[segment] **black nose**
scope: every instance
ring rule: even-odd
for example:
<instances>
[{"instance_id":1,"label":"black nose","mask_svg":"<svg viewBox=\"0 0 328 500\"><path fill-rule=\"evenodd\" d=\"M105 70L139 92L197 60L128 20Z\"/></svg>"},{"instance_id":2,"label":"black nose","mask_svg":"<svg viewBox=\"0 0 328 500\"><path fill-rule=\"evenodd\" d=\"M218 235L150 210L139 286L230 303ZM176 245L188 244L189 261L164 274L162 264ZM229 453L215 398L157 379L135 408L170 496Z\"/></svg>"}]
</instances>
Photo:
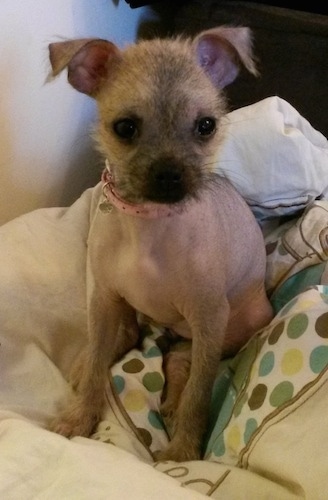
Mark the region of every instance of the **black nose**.
<instances>
[{"instance_id":1,"label":"black nose","mask_svg":"<svg viewBox=\"0 0 328 500\"><path fill-rule=\"evenodd\" d=\"M154 179L158 185L161 190L166 191L177 188L181 184L182 178L181 172L177 168L170 166L162 168L155 172Z\"/></svg>"},{"instance_id":2,"label":"black nose","mask_svg":"<svg viewBox=\"0 0 328 500\"><path fill-rule=\"evenodd\" d=\"M148 187L148 197L150 200L164 203L171 203L181 201L186 193L182 167L170 161L165 161L161 160L153 163L150 169L150 175Z\"/></svg>"}]
</instances>

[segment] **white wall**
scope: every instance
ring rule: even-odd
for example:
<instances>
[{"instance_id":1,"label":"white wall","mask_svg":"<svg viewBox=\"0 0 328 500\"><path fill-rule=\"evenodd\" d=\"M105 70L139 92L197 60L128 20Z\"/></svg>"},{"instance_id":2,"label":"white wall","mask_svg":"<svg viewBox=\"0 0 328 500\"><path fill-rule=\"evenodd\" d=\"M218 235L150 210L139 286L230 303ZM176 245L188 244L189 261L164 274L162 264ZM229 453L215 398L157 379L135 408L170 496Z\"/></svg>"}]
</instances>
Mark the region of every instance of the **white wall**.
<instances>
[{"instance_id":1,"label":"white wall","mask_svg":"<svg viewBox=\"0 0 328 500\"><path fill-rule=\"evenodd\" d=\"M144 8L131 9L124 0L0 0L0 224L21 214L40 207L69 205L87 187L97 182L101 170L98 159L93 151L89 132L91 124L95 119L95 105L91 99L74 91L66 82L66 75L62 75L50 83L45 84L49 68L47 47L48 43L59 39L92 36L107 38L122 46L135 40L139 22L153 14Z\"/></svg>"}]
</instances>

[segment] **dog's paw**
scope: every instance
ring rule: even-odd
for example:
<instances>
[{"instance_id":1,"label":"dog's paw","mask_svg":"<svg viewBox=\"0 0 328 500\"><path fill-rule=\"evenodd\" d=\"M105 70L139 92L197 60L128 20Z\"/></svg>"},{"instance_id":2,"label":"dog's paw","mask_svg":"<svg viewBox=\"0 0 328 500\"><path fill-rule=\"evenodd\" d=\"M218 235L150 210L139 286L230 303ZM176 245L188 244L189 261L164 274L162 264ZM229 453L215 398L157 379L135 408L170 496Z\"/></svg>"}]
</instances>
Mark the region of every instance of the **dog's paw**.
<instances>
[{"instance_id":1,"label":"dog's paw","mask_svg":"<svg viewBox=\"0 0 328 500\"><path fill-rule=\"evenodd\" d=\"M66 421L60 418L58 418L51 423L49 427L49 430L53 432L63 436L69 438L73 437L75 435L79 435L75 432L78 432L78 429L73 426L71 422Z\"/></svg>"},{"instance_id":2,"label":"dog's paw","mask_svg":"<svg viewBox=\"0 0 328 500\"><path fill-rule=\"evenodd\" d=\"M183 442L177 439L175 441L174 437L173 439L165 450L156 453L155 457L156 461L169 461L182 462L201 459L200 447L192 443L187 440Z\"/></svg>"},{"instance_id":3,"label":"dog's paw","mask_svg":"<svg viewBox=\"0 0 328 500\"><path fill-rule=\"evenodd\" d=\"M77 400L62 412L59 415L49 426L49 430L66 437L71 438L77 436L89 437L95 429L100 419L100 413L89 407L87 408L80 404L78 400Z\"/></svg>"},{"instance_id":4,"label":"dog's paw","mask_svg":"<svg viewBox=\"0 0 328 500\"><path fill-rule=\"evenodd\" d=\"M77 419L68 418L63 416L54 420L51 424L49 428L51 431L66 437L71 438L75 436L79 436L88 437L92 434L94 428L97 422L92 420L86 419L80 421Z\"/></svg>"}]
</instances>

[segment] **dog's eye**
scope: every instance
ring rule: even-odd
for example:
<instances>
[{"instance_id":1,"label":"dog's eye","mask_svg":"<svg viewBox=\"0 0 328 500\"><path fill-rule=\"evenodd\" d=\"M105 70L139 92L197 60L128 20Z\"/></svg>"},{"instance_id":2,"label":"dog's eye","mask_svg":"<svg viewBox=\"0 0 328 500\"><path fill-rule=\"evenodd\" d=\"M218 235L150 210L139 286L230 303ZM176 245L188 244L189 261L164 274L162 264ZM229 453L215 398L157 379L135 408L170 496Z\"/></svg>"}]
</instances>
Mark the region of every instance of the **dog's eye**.
<instances>
[{"instance_id":1,"label":"dog's eye","mask_svg":"<svg viewBox=\"0 0 328 500\"><path fill-rule=\"evenodd\" d=\"M134 138L137 134L138 131L136 122L132 119L127 118L118 121L114 123L113 128L116 134L121 138L130 140Z\"/></svg>"},{"instance_id":2,"label":"dog's eye","mask_svg":"<svg viewBox=\"0 0 328 500\"><path fill-rule=\"evenodd\" d=\"M209 136L213 134L216 130L216 122L214 118L210 117L203 117L197 121L196 132L197 130L198 135L203 136Z\"/></svg>"}]
</instances>

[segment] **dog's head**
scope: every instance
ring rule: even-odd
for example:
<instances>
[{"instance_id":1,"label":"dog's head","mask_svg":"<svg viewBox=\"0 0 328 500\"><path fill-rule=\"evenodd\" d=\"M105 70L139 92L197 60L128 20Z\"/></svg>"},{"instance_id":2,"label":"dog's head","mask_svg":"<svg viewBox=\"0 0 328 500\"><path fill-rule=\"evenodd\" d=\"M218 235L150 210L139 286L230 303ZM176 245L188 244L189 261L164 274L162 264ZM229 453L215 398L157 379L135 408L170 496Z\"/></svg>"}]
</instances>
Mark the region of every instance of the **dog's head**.
<instances>
[{"instance_id":1,"label":"dog's head","mask_svg":"<svg viewBox=\"0 0 328 500\"><path fill-rule=\"evenodd\" d=\"M218 27L201 33L193 39L178 38L143 41L121 50L111 42L98 39L86 39L52 43L49 47L53 76L57 75L67 66L69 83L76 89L95 98L99 109L99 121L95 135L100 149L107 159L111 168L117 190L123 198L131 202L156 201L162 203L176 203L189 196L195 196L204 183L208 172L213 170L216 153L220 139L220 120L226 110L222 89L234 80L242 64L252 73L257 74L252 55L250 30L246 28Z\"/></svg>"}]
</instances>

